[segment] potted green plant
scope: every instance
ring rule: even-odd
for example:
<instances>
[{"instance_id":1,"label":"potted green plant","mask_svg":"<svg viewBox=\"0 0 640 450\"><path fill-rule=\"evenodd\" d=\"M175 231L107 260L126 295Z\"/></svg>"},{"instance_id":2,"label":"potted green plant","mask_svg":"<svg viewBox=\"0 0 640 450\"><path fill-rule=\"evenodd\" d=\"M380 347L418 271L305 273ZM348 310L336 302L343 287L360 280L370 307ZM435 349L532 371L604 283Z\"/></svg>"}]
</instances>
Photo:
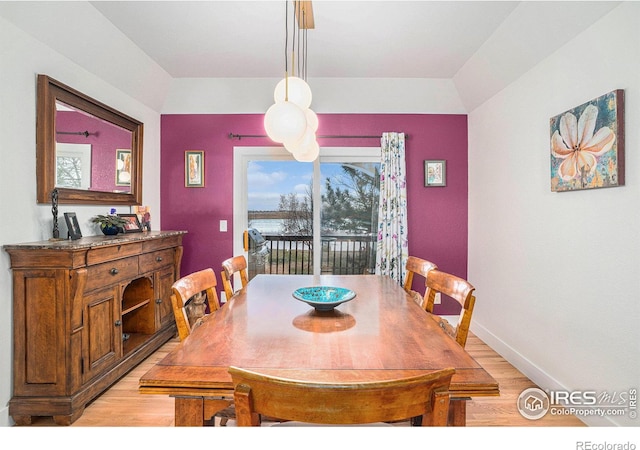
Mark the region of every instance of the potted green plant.
<instances>
[{"instance_id":1,"label":"potted green plant","mask_svg":"<svg viewBox=\"0 0 640 450\"><path fill-rule=\"evenodd\" d=\"M110 214L106 215L98 215L92 218L91 222L100 224L100 228L102 232L106 235L117 235L127 222L125 219L114 214Z\"/></svg>"}]
</instances>

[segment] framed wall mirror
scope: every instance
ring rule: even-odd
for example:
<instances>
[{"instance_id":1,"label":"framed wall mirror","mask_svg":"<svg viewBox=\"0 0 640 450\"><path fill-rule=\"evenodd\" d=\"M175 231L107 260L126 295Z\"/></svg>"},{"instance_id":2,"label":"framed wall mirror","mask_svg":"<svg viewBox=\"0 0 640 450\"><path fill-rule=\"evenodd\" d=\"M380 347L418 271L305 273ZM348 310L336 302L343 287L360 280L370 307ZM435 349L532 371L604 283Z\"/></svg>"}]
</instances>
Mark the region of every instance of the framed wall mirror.
<instances>
[{"instance_id":1,"label":"framed wall mirror","mask_svg":"<svg viewBox=\"0 0 640 450\"><path fill-rule=\"evenodd\" d=\"M37 178L37 203L50 203L52 189L58 188L58 200L59 204L126 205L142 204L142 147L143 127L142 123L88 96L45 75L39 74L37 80L36 172Z\"/></svg>"}]
</instances>

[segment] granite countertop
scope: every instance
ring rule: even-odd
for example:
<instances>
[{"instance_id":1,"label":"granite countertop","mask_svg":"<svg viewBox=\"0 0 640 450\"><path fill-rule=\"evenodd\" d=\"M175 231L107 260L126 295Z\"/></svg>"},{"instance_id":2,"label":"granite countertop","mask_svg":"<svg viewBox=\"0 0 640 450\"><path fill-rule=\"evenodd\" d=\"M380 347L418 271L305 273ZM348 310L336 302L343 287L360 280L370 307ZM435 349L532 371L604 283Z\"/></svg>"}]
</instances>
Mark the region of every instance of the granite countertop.
<instances>
[{"instance_id":1,"label":"granite countertop","mask_svg":"<svg viewBox=\"0 0 640 450\"><path fill-rule=\"evenodd\" d=\"M77 240L61 239L63 240L52 240L24 243L3 245L4 250L44 249L57 250L78 250L103 246L117 245L123 243L152 240L177 235L187 234L187 231L144 231L146 232L120 234L113 236L100 235L83 237Z\"/></svg>"}]
</instances>

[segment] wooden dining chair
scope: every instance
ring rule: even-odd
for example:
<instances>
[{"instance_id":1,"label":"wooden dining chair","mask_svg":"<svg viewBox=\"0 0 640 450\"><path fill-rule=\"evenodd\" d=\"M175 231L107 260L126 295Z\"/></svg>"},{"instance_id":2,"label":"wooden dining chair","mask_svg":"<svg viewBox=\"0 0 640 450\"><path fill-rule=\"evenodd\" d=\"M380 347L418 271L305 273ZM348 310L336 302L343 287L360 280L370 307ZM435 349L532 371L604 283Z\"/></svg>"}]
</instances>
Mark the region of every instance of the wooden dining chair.
<instances>
[{"instance_id":1,"label":"wooden dining chair","mask_svg":"<svg viewBox=\"0 0 640 450\"><path fill-rule=\"evenodd\" d=\"M211 314L220 308L220 304L216 289L217 283L215 273L212 268L208 268L182 277L173 284L171 298L175 320L180 341L185 340L197 326L201 325L208 316L205 312L207 303ZM226 425L229 419L235 419L235 409L230 399L227 407L215 414L220 420L222 426Z\"/></svg>"},{"instance_id":2,"label":"wooden dining chair","mask_svg":"<svg viewBox=\"0 0 640 450\"><path fill-rule=\"evenodd\" d=\"M260 415L276 417L292 421L296 424L331 424L335 425L376 424L404 420L416 416L422 417L422 426L443 426L447 424L449 405L449 388L454 369L450 368L412 377L392 380L364 382L312 382L271 376L232 366L229 371L233 381L237 426L260 426Z\"/></svg>"},{"instance_id":3,"label":"wooden dining chair","mask_svg":"<svg viewBox=\"0 0 640 450\"><path fill-rule=\"evenodd\" d=\"M187 338L191 333L194 328L201 324L205 317L206 305L208 303L210 312L216 311L220 307L220 303L216 290L217 283L214 271L210 268L208 268L185 276L173 283L171 299L178 334L181 341Z\"/></svg>"},{"instance_id":4,"label":"wooden dining chair","mask_svg":"<svg viewBox=\"0 0 640 450\"><path fill-rule=\"evenodd\" d=\"M447 320L436 315L432 315L440 324L445 331L450 335L463 347L465 348L475 302L475 298L474 294L475 288L467 281L454 275L434 269L427 274L424 308L427 312L433 314L435 299L437 293L450 297L457 301L461 306L458 322L454 328Z\"/></svg>"},{"instance_id":5,"label":"wooden dining chair","mask_svg":"<svg viewBox=\"0 0 640 450\"><path fill-rule=\"evenodd\" d=\"M229 300L234 294L233 281L234 274L239 273L242 287L246 286L248 282L248 278L247 263L246 259L242 254L223 261L222 266L221 277L226 299Z\"/></svg>"},{"instance_id":6,"label":"wooden dining chair","mask_svg":"<svg viewBox=\"0 0 640 450\"><path fill-rule=\"evenodd\" d=\"M418 305L424 307L424 294L413 290L413 283L415 275L420 276L425 284L428 271L433 269L437 269L437 266L433 263L427 260L413 256L409 256L406 263L406 271L404 284L403 286L405 291L410 295Z\"/></svg>"}]
</instances>

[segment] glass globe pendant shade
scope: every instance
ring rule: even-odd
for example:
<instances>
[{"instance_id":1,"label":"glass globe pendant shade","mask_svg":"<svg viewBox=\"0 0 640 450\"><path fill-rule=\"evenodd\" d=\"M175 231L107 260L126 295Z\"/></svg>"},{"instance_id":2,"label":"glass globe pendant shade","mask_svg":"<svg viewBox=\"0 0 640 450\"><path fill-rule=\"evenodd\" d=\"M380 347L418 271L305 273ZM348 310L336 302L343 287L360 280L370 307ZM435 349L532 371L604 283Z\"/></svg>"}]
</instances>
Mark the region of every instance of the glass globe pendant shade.
<instances>
[{"instance_id":1,"label":"glass globe pendant shade","mask_svg":"<svg viewBox=\"0 0 640 450\"><path fill-rule=\"evenodd\" d=\"M307 127L311 128L314 132L316 132L318 128L319 123L318 118L315 112L310 109L306 109L305 111L305 115L307 120Z\"/></svg>"},{"instance_id":2,"label":"glass globe pendant shade","mask_svg":"<svg viewBox=\"0 0 640 450\"><path fill-rule=\"evenodd\" d=\"M294 103L304 110L308 109L312 100L312 94L309 85L302 79L298 77L288 77L281 80L277 85L274 92L274 99L276 103L284 102L287 97L286 95L287 87L287 79L288 81L288 101Z\"/></svg>"},{"instance_id":3,"label":"glass globe pendant shade","mask_svg":"<svg viewBox=\"0 0 640 450\"><path fill-rule=\"evenodd\" d=\"M295 141L301 138L305 132L307 125L305 112L292 102L279 102L271 106L265 114L264 121L265 130L270 139L279 143Z\"/></svg>"},{"instance_id":4,"label":"glass globe pendant shade","mask_svg":"<svg viewBox=\"0 0 640 450\"><path fill-rule=\"evenodd\" d=\"M316 139L315 133L308 125L306 130L302 136L299 139L291 141L286 141L283 143L285 148L291 153L310 146Z\"/></svg>"},{"instance_id":5,"label":"glass globe pendant shade","mask_svg":"<svg viewBox=\"0 0 640 450\"><path fill-rule=\"evenodd\" d=\"M309 146L305 148L301 147L293 152L293 155L296 160L302 162L311 162L315 160L319 155L319 144L314 140Z\"/></svg>"}]
</instances>

